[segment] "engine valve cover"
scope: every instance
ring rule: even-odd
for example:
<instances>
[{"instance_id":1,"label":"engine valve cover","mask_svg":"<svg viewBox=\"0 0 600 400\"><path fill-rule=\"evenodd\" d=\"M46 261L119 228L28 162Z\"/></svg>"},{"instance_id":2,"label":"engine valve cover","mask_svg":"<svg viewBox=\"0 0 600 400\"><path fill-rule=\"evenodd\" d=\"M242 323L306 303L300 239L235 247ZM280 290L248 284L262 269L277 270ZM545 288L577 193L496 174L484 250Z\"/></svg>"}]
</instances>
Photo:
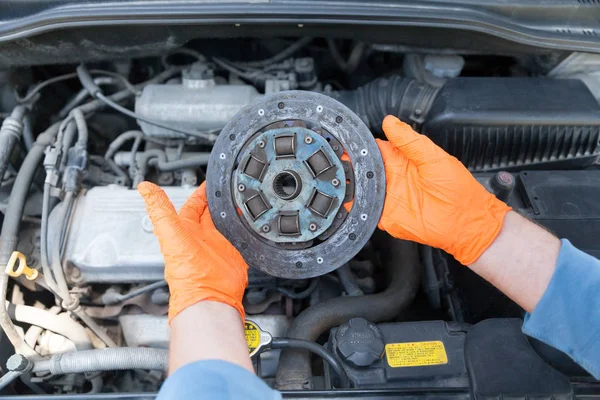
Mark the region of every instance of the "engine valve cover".
<instances>
[{"instance_id":1,"label":"engine valve cover","mask_svg":"<svg viewBox=\"0 0 600 400\"><path fill-rule=\"evenodd\" d=\"M376 227L383 207L385 191L385 177L382 158L373 136L358 116L336 100L317 93L298 91L289 91L269 96L241 110L222 131L214 147L208 167L207 190L210 212L217 229L236 246L250 266L277 277L302 279L322 275L337 268L349 260L364 246Z\"/></svg>"}]
</instances>

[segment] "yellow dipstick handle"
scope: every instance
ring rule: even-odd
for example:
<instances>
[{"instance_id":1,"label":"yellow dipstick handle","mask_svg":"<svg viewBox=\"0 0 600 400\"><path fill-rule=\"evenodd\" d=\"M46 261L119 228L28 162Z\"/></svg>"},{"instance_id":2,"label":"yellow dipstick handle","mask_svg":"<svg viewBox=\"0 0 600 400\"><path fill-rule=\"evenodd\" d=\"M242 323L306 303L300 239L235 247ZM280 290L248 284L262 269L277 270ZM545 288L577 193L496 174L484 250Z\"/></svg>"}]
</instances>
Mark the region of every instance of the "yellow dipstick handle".
<instances>
[{"instance_id":1,"label":"yellow dipstick handle","mask_svg":"<svg viewBox=\"0 0 600 400\"><path fill-rule=\"evenodd\" d=\"M16 278L24 274L28 280L35 280L38 276L38 271L26 265L26 256L18 251L14 251L11 256L6 266L5 273L9 275ZM17 267L15 270L15 266Z\"/></svg>"}]
</instances>

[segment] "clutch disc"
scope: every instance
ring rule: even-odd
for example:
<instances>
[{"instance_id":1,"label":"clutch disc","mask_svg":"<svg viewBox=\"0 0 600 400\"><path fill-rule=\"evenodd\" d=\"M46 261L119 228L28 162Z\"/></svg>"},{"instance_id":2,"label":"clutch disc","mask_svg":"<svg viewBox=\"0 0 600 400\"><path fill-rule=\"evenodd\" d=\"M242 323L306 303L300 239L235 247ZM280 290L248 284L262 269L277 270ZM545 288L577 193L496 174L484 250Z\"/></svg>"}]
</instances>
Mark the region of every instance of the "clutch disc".
<instances>
[{"instance_id":1,"label":"clutch disc","mask_svg":"<svg viewBox=\"0 0 600 400\"><path fill-rule=\"evenodd\" d=\"M350 260L367 242L376 227L382 211L385 193L385 176L382 158L372 134L356 114L340 103L330 97L312 92L288 91L271 95L241 110L221 132L212 152L207 173L207 194L211 215L216 227L240 252L249 265L271 275L284 278L302 279L326 274Z\"/></svg>"}]
</instances>

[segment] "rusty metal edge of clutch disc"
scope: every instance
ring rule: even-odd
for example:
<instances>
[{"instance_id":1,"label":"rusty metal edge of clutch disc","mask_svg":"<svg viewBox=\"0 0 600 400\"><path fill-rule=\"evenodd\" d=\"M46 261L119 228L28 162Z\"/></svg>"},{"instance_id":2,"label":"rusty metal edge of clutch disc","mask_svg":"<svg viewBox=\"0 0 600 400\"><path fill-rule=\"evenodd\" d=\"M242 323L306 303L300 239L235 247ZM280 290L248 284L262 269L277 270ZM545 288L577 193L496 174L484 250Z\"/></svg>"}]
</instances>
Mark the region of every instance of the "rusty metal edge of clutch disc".
<instances>
[{"instance_id":1,"label":"rusty metal edge of clutch disc","mask_svg":"<svg viewBox=\"0 0 600 400\"><path fill-rule=\"evenodd\" d=\"M382 211L385 197L385 172L382 158L374 137L359 117L339 102L329 97L315 92L287 91L271 95L242 109L222 130L213 148L207 171L207 195L210 213L216 227L240 252L248 264L268 274L282 278L303 279L323 275L339 267L356 255L367 242L376 228ZM313 247L297 250L282 249L266 244L249 231L239 218L232 197L231 176L240 150L246 141L262 128L275 122L292 119L308 120L321 125L339 140L347 151L354 168L355 182L354 204L343 224L325 241Z\"/></svg>"}]
</instances>

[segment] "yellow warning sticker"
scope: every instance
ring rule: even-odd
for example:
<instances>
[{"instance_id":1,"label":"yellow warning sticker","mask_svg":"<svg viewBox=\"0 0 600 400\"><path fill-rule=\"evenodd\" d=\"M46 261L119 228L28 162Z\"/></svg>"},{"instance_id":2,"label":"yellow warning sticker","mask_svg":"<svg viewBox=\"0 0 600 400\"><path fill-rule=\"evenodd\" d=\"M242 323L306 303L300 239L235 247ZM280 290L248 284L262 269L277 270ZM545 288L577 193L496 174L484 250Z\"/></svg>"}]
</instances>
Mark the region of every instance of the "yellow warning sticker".
<instances>
[{"instance_id":1,"label":"yellow warning sticker","mask_svg":"<svg viewBox=\"0 0 600 400\"><path fill-rule=\"evenodd\" d=\"M389 365L394 368L401 367L428 366L433 365L448 364L448 359L443 342L439 341L428 341L426 342L393 343L385 346L386 357Z\"/></svg>"},{"instance_id":2,"label":"yellow warning sticker","mask_svg":"<svg viewBox=\"0 0 600 400\"><path fill-rule=\"evenodd\" d=\"M257 325L249 321L245 321L245 336L249 352L252 355L257 349L260 345L261 338L260 331Z\"/></svg>"}]
</instances>

